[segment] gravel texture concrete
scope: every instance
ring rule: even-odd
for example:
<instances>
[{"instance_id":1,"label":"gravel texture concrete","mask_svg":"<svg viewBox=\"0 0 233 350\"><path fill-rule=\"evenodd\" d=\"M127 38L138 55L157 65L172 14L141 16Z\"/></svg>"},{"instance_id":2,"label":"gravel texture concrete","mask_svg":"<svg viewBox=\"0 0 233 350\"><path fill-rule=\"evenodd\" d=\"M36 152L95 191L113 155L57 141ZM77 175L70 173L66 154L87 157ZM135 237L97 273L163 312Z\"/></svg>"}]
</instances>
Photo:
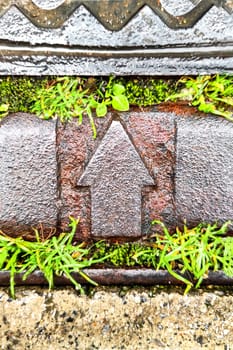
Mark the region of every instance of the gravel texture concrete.
<instances>
[{"instance_id":1,"label":"gravel texture concrete","mask_svg":"<svg viewBox=\"0 0 233 350\"><path fill-rule=\"evenodd\" d=\"M174 287L170 289L158 287L145 288L107 287L99 287L94 290L90 289L87 296L79 296L73 288L60 289L50 292L46 289L17 288L17 300L9 299L6 289L0 288L0 305L1 321L0 325L1 349L8 350L23 350L27 349L40 350L44 349L53 350L80 350L108 350L112 349L147 350L167 349L172 350L196 350L200 349L221 350L232 350L233 338L233 294L231 290L214 289L210 288L196 291L184 296L182 289Z\"/></svg>"}]
</instances>

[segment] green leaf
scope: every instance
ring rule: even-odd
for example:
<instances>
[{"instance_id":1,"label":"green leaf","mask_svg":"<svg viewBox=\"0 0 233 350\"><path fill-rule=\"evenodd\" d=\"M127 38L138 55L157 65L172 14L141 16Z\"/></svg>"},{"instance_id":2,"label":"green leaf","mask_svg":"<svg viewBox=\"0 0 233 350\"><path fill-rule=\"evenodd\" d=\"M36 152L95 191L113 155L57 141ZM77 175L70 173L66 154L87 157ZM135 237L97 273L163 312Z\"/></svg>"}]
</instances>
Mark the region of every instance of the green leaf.
<instances>
[{"instance_id":1,"label":"green leaf","mask_svg":"<svg viewBox=\"0 0 233 350\"><path fill-rule=\"evenodd\" d=\"M127 97L123 95L119 95L117 96L113 96L112 99L112 106L115 110L122 111L128 111L129 109L129 103Z\"/></svg>"},{"instance_id":2,"label":"green leaf","mask_svg":"<svg viewBox=\"0 0 233 350\"><path fill-rule=\"evenodd\" d=\"M1 104L0 107L0 118L2 118L6 116L8 114L9 110L9 105L7 104Z\"/></svg>"},{"instance_id":3,"label":"green leaf","mask_svg":"<svg viewBox=\"0 0 233 350\"><path fill-rule=\"evenodd\" d=\"M114 96L115 94L115 96L124 94L125 90L125 87L122 85L117 83L115 84L114 84L112 89L113 93Z\"/></svg>"},{"instance_id":4,"label":"green leaf","mask_svg":"<svg viewBox=\"0 0 233 350\"><path fill-rule=\"evenodd\" d=\"M107 108L106 104L102 102L103 103L98 103L97 107L96 108L96 113L97 117L104 117L107 113Z\"/></svg>"},{"instance_id":5,"label":"green leaf","mask_svg":"<svg viewBox=\"0 0 233 350\"><path fill-rule=\"evenodd\" d=\"M7 112L9 108L9 105L7 104L1 104L0 107L0 112Z\"/></svg>"},{"instance_id":6,"label":"green leaf","mask_svg":"<svg viewBox=\"0 0 233 350\"><path fill-rule=\"evenodd\" d=\"M221 98L216 98L216 100L227 104L231 106L233 106L233 98L229 96Z\"/></svg>"}]
</instances>

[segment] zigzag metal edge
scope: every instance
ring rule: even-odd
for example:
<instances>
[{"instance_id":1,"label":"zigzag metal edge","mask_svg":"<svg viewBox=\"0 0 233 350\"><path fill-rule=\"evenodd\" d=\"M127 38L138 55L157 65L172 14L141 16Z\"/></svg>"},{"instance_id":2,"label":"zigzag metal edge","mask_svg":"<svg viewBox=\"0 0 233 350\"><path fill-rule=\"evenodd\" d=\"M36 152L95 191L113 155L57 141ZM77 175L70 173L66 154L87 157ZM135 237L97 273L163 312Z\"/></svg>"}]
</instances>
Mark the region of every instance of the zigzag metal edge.
<instances>
[{"instance_id":1,"label":"zigzag metal edge","mask_svg":"<svg viewBox=\"0 0 233 350\"><path fill-rule=\"evenodd\" d=\"M0 17L4 15L12 6L16 6L33 24L41 28L47 28L51 29L60 28L64 23L72 14L72 13L82 5L91 12L94 17L107 29L113 31L121 30L144 6L149 6L160 19L171 29L183 29L192 27L214 6L221 6L230 13L233 11L228 7L226 7L226 1L218 0L201 0L193 9L181 16L175 16L170 14L161 4L160 0L104 0L65 0L61 5L54 9L47 10L39 7L31 0L0 0Z\"/></svg>"}]
</instances>

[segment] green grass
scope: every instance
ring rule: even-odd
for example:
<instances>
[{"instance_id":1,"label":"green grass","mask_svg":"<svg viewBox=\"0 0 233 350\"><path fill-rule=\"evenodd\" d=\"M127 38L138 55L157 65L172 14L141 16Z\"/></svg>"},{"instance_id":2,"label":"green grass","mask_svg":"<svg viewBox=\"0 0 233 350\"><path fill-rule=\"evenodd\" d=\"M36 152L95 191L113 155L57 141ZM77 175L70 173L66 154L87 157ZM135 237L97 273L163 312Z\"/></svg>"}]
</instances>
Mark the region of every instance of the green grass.
<instances>
[{"instance_id":1,"label":"green grass","mask_svg":"<svg viewBox=\"0 0 233 350\"><path fill-rule=\"evenodd\" d=\"M52 238L45 240L40 240L39 232L35 229L35 235L36 241L34 242L27 241L20 237L16 238L11 237L2 233L0 236L0 270L5 270L10 271L10 293L13 298L15 297L15 273L23 273L23 280L26 280L31 273L38 269L42 272L47 280L50 289L54 287L54 275L60 276L63 275L68 278L82 294L83 290L80 284L75 281L72 276L72 272L77 272L90 283L97 285L87 275L82 272L83 269L97 263L102 263L108 256L94 259L90 254L91 247L86 247L86 243L80 243L74 246L72 243L77 226L78 221L71 218L70 227L71 227L71 231L67 233L61 233L58 237L54 236Z\"/></svg>"},{"instance_id":2,"label":"green grass","mask_svg":"<svg viewBox=\"0 0 233 350\"><path fill-rule=\"evenodd\" d=\"M104 242L100 242L96 244L93 254L94 258L101 258L109 253L109 258L106 259L105 264L109 263L114 266L139 267L144 267L153 268L157 270L167 270L172 276L186 284L185 294L194 286L198 288L203 280L207 275L209 271L217 271L221 270L228 276L233 277L233 237L227 237L227 233L230 222L227 222L219 228L218 224L212 225L201 224L191 229L184 225L183 230L177 228L175 233L171 234L162 222L155 220L152 224L162 227L163 234L157 233L141 243L111 244ZM182 276L185 272L189 272L196 285ZM180 275L175 271L180 270Z\"/></svg>"},{"instance_id":3,"label":"green grass","mask_svg":"<svg viewBox=\"0 0 233 350\"><path fill-rule=\"evenodd\" d=\"M14 238L1 233L0 238L0 270L10 271L10 295L15 298L15 275L22 272L24 281L28 276L36 270L42 271L51 290L54 286L54 276L66 276L82 294L83 292L81 285L73 278L72 273L77 272L89 283L96 285L83 271L84 268L99 266L108 267L152 268L158 270L165 270L178 280L182 281L186 285L185 294L193 287L199 288L203 280L207 276L209 271L222 271L228 276L233 277L233 237L227 236L230 221L221 226L201 224L190 230L185 224L182 231L178 228L171 234L162 222L155 220L152 224L163 229L163 233L154 234L141 242L126 243L122 244L102 241L91 244L84 242L74 242L74 238L77 227L79 221L71 218L70 226L72 231L65 233L61 233L58 237L54 236L46 240L41 240L39 232L35 230L35 242L29 242L20 237ZM183 276L187 271L192 277L191 281Z\"/></svg>"},{"instance_id":4,"label":"green grass","mask_svg":"<svg viewBox=\"0 0 233 350\"><path fill-rule=\"evenodd\" d=\"M213 76L183 77L176 82L176 93L170 95L168 98L170 100L176 101L181 99L186 100L193 106L197 107L199 111L206 113L211 113L215 115L223 117L230 121L233 121L233 76L227 76L215 75Z\"/></svg>"},{"instance_id":5,"label":"green grass","mask_svg":"<svg viewBox=\"0 0 233 350\"><path fill-rule=\"evenodd\" d=\"M41 79L31 78L15 78L9 77L0 79L0 119L11 113L20 111L34 113L43 119L58 118L63 122L66 122L76 118L81 125L84 117L88 117L95 139L96 133L95 118L104 117L107 113L109 107L119 111L125 111L129 110L130 106L138 106L142 108L147 106L151 106L168 101L176 101L185 100L190 105L194 106L203 113L210 113L225 118L233 122L233 76L216 74L212 76L182 77L178 79L170 79L134 77L80 78L82 77L49 77Z\"/></svg>"}]
</instances>

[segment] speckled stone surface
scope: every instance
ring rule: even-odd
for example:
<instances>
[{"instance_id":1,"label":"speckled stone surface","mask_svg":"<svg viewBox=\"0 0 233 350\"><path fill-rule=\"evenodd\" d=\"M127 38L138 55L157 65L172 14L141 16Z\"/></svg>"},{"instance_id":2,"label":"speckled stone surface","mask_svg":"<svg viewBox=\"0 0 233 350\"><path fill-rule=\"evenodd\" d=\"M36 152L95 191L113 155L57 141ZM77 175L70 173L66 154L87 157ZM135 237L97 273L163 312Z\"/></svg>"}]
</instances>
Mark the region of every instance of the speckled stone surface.
<instances>
[{"instance_id":1,"label":"speckled stone surface","mask_svg":"<svg viewBox=\"0 0 233 350\"><path fill-rule=\"evenodd\" d=\"M176 287L169 289L156 287L146 288L108 288L99 287L89 292L90 296L79 296L72 288L60 289L50 292L45 289L17 288L17 300L10 299L5 289L0 288L0 327L1 349L6 350L55 350L112 350L157 350L161 349L170 350L197 350L201 349L216 350L231 350L233 342L233 298L232 291L216 289L217 290L208 289L196 291L184 296L181 289Z\"/></svg>"},{"instance_id":2,"label":"speckled stone surface","mask_svg":"<svg viewBox=\"0 0 233 350\"><path fill-rule=\"evenodd\" d=\"M35 116L23 113L19 113L5 118L0 124L0 226L1 229L12 234L21 234L22 232L31 231L32 227L36 227L42 225L46 228L52 227L56 227L58 210L57 205L58 194L57 187L57 171L56 148L56 121L42 121Z\"/></svg>"}]
</instances>

